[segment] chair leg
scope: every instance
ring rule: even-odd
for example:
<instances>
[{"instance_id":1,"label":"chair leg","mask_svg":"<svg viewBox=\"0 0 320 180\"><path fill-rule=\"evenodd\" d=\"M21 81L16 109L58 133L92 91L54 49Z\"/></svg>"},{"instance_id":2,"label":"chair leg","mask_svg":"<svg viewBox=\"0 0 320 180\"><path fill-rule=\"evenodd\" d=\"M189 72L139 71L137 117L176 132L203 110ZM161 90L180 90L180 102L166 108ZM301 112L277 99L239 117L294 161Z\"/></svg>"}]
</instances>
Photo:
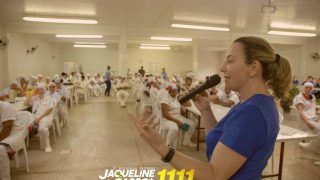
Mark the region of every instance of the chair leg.
<instances>
[{"instance_id":1,"label":"chair leg","mask_svg":"<svg viewBox=\"0 0 320 180\"><path fill-rule=\"evenodd\" d=\"M73 106L73 101L72 96L71 98L69 98L70 107L72 110Z\"/></svg>"},{"instance_id":2,"label":"chair leg","mask_svg":"<svg viewBox=\"0 0 320 180\"><path fill-rule=\"evenodd\" d=\"M59 119L58 117L55 117L54 120L56 128L57 131L59 136L61 136L61 129Z\"/></svg>"},{"instance_id":3,"label":"chair leg","mask_svg":"<svg viewBox=\"0 0 320 180\"><path fill-rule=\"evenodd\" d=\"M78 100L78 96L75 96L75 103L78 104L79 98Z\"/></svg>"},{"instance_id":4,"label":"chair leg","mask_svg":"<svg viewBox=\"0 0 320 180\"><path fill-rule=\"evenodd\" d=\"M16 154L15 153L14 158L15 168L20 168L19 154L17 151Z\"/></svg>"},{"instance_id":5,"label":"chair leg","mask_svg":"<svg viewBox=\"0 0 320 180\"><path fill-rule=\"evenodd\" d=\"M53 122L52 128L50 129L52 129L52 133L55 144L56 142L56 137L55 130L55 126Z\"/></svg>"},{"instance_id":6,"label":"chair leg","mask_svg":"<svg viewBox=\"0 0 320 180\"><path fill-rule=\"evenodd\" d=\"M29 147L29 134L27 134L26 141L26 147Z\"/></svg>"},{"instance_id":7,"label":"chair leg","mask_svg":"<svg viewBox=\"0 0 320 180\"><path fill-rule=\"evenodd\" d=\"M30 170L29 171L28 157L26 146L24 144L23 151L25 158L26 167L26 171L29 172Z\"/></svg>"}]
</instances>

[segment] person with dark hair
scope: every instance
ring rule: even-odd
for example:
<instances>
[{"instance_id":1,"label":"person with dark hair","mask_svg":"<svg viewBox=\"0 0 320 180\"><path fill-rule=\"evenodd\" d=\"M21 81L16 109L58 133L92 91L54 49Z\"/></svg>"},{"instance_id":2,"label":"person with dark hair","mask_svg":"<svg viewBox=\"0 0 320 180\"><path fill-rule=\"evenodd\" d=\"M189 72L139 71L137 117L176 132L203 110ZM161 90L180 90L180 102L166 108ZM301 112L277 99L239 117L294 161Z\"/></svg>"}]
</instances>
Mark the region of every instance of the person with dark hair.
<instances>
[{"instance_id":1,"label":"person with dark hair","mask_svg":"<svg viewBox=\"0 0 320 180\"><path fill-rule=\"evenodd\" d=\"M274 98L282 98L287 95L292 81L291 67L288 60L275 52L269 43L264 39L257 37L240 37L233 42L226 54L226 58L220 69L223 74L226 88L239 93L240 97L240 102L231 109L226 116L218 122L210 106L210 102L205 96L197 95L192 100L201 114L201 120L204 124L206 132L206 153L208 162L204 162L200 160L190 157L179 152L164 143L160 134L153 130L146 120L150 117L143 116L139 117L130 116L140 135L162 158L163 162L170 162L172 166L179 170L183 169L187 170L194 169L194 179L208 180L217 179L261 179L261 175L273 151L276 140L279 130L279 113Z\"/></svg>"},{"instance_id":2,"label":"person with dark hair","mask_svg":"<svg viewBox=\"0 0 320 180\"><path fill-rule=\"evenodd\" d=\"M143 69L144 67L142 65L138 72L140 73L143 78L145 74L145 70Z\"/></svg>"},{"instance_id":3,"label":"person with dark hair","mask_svg":"<svg viewBox=\"0 0 320 180\"><path fill-rule=\"evenodd\" d=\"M111 67L109 66L107 66L107 71L105 73L104 78L106 85L105 96L110 96L111 84Z\"/></svg>"},{"instance_id":4,"label":"person with dark hair","mask_svg":"<svg viewBox=\"0 0 320 180\"><path fill-rule=\"evenodd\" d=\"M163 79L167 79L168 77L167 73L165 69L166 68L162 68L161 77Z\"/></svg>"}]
</instances>

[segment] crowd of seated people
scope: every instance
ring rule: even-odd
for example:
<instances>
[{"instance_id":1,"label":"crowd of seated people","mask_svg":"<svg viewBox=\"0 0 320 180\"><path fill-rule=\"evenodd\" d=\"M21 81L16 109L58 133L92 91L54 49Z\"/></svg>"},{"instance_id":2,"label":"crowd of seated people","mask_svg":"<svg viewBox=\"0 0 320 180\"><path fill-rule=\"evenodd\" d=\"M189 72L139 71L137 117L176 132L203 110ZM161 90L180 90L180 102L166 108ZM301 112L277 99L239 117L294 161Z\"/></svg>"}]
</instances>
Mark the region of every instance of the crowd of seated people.
<instances>
[{"instance_id":1,"label":"crowd of seated people","mask_svg":"<svg viewBox=\"0 0 320 180\"><path fill-rule=\"evenodd\" d=\"M55 74L53 78L47 77L44 78L41 74L27 78L18 75L15 81L10 83L9 87L0 91L0 142L10 144L14 150L15 146L15 139L23 138L15 129L16 110L9 103L5 102L9 99L10 93L14 93L14 97L26 97L24 101L24 105L31 107L31 111L34 118L29 125L31 128L37 128L41 148L46 152L52 152L52 149L49 137L49 129L53 123L53 112L55 108L58 111L61 127L68 118L68 99L73 98L66 86L71 85L74 89L75 96L83 94L94 97L101 96L106 88L105 79L101 72L93 75L81 73L62 74ZM167 145L173 145L179 136L179 132L184 132L184 138L182 145L190 147L195 147L195 145L191 140L196 128L196 123L192 120L188 119L184 117L184 108L192 106L191 100L181 105L177 99L191 91L207 79L197 79L192 74L188 74L184 77L177 74L173 75L171 79L164 70L161 75L153 75L146 72L142 67L137 73L133 74L127 73L127 76L118 76L110 75L113 93L120 107L126 107L129 98L133 97L139 106L137 110L138 114L150 115L154 116L156 112L160 112L160 119L156 120L153 127L166 131L165 141ZM294 76L292 84L302 85L301 93L294 98L294 105L297 110L299 117L305 125L305 129L320 134L320 124L317 117L316 110L316 97L312 95L313 89L320 85L319 81L312 77L308 77L308 79L302 83ZM231 108L239 103L239 97L237 93L226 89L223 85L210 88L205 92L212 103L226 107ZM320 150L320 137L308 143L300 143L300 146L306 149ZM8 176L9 169L8 171L8 163L9 159L0 162L0 172L5 175L0 178ZM0 144L0 156L6 156L7 147Z\"/></svg>"},{"instance_id":2,"label":"crowd of seated people","mask_svg":"<svg viewBox=\"0 0 320 180\"><path fill-rule=\"evenodd\" d=\"M85 77L83 73L72 73L69 75L66 73L61 73L61 75L57 74L52 77L54 78L46 77L40 74L36 76L32 75L28 78L19 75L15 80L9 84L7 88L0 90L0 174L0 179L10 179L10 160L15 153L11 153L19 150L19 143L24 142L24 132L30 132L30 139L34 135L39 137L40 143L40 148L49 154L53 149L49 136L50 132L49 130L54 124L53 110L54 112L56 110L59 118L60 126L64 127L64 122L68 123L69 118L68 107L69 99L72 98L70 93L71 89L75 89L74 92L76 94L78 87L82 85L85 91L88 95L97 96L102 92L105 87L103 77L100 73L90 76ZM31 117L26 129L16 122L19 112L25 112L29 111ZM22 106L24 105L24 110L16 109L15 104L8 103L11 96L22 99Z\"/></svg>"},{"instance_id":3,"label":"crowd of seated people","mask_svg":"<svg viewBox=\"0 0 320 180\"><path fill-rule=\"evenodd\" d=\"M317 115L317 100L316 96L318 92L319 91L314 91L314 88L317 88L320 83L317 83L316 79L312 78L312 76L308 76L307 80L303 83L302 82L302 87L299 94L295 96L293 100L293 104L296 110L298 115L298 119L301 120L301 124L302 124L300 128L301 130L306 131L313 133L317 135L317 138L308 142L303 142L299 143L300 147L304 149L305 150L312 151L320 154L320 123L319 119ZM297 79L294 79L293 83L295 84L299 84ZM315 161L315 165L320 165L320 161Z\"/></svg>"}]
</instances>

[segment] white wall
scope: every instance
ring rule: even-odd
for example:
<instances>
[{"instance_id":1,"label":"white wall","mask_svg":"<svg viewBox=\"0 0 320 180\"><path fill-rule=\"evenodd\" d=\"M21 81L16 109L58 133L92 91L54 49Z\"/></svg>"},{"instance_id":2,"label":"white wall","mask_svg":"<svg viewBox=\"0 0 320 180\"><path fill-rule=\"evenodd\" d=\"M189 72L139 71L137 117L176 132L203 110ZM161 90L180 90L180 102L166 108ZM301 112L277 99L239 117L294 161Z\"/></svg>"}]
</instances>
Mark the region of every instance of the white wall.
<instances>
[{"instance_id":1,"label":"white wall","mask_svg":"<svg viewBox=\"0 0 320 180\"><path fill-rule=\"evenodd\" d=\"M128 58L127 59L127 67L131 69L131 72L137 72L137 70L141 67L139 66L144 66L144 68L147 72L151 72L152 70L152 64L159 64L156 66L158 69L158 73L162 72L160 71L162 67L166 68L166 70L169 76L173 75L174 74L178 74L185 75L187 71L192 70L192 52L190 51L158 50L149 50L134 48L128 48L127 51Z\"/></svg>"},{"instance_id":2,"label":"white wall","mask_svg":"<svg viewBox=\"0 0 320 180\"><path fill-rule=\"evenodd\" d=\"M312 54L316 52L320 53L320 37L316 37L318 38L313 38L309 40L306 41L303 47L302 52L302 57L301 62L302 60L301 68L302 74L301 72L302 80L304 80L309 75L316 76L314 77L320 78L320 60L313 60L312 58Z\"/></svg>"},{"instance_id":3,"label":"white wall","mask_svg":"<svg viewBox=\"0 0 320 180\"><path fill-rule=\"evenodd\" d=\"M147 72L151 71L152 64L158 64L157 68L158 68L159 73L162 67L166 68L168 74L171 75L174 73L178 73L183 74L192 69L192 52L184 52L153 50L144 50L132 47L127 49L127 58L126 67L131 69L131 73L137 72L140 66L144 66L144 68ZM98 49L82 48L74 48L69 45L63 45L62 52L62 60L65 62L73 62L78 65L82 65L84 73L91 73L104 72L106 69L107 65L110 65L115 73L118 73L119 60L119 56L118 51L114 48Z\"/></svg>"},{"instance_id":4,"label":"white wall","mask_svg":"<svg viewBox=\"0 0 320 180\"><path fill-rule=\"evenodd\" d=\"M201 79L205 79L206 76L209 76L215 74L220 74L220 68L224 60L225 56L225 51L201 51L197 54L199 55L198 60L198 69L199 67L198 74L198 78Z\"/></svg>"},{"instance_id":5,"label":"white wall","mask_svg":"<svg viewBox=\"0 0 320 180\"><path fill-rule=\"evenodd\" d=\"M100 72L105 72L107 66L109 65L111 66L113 71L117 71L118 69L118 52L116 49L110 48L103 49L83 48L75 48L70 45L62 45L61 53L63 62L73 62L77 65L82 65L82 69L84 73L88 73L92 74Z\"/></svg>"},{"instance_id":6,"label":"white wall","mask_svg":"<svg viewBox=\"0 0 320 180\"><path fill-rule=\"evenodd\" d=\"M35 36L24 34L18 34L10 33L8 36L10 40L10 44L9 44L7 53L8 59L8 72L10 81L14 80L19 75L27 77L31 75L35 75L40 74L51 77L55 74L61 72L62 68L60 53L60 46L56 44L49 42L44 41ZM31 54L27 54L27 50L36 45L39 47L35 52Z\"/></svg>"},{"instance_id":7,"label":"white wall","mask_svg":"<svg viewBox=\"0 0 320 180\"><path fill-rule=\"evenodd\" d=\"M271 46L275 49L276 53L280 54L280 55L285 57L290 61L292 69L292 73L293 75L297 75L298 77L303 78L302 71L303 71L301 67L302 63L308 62L307 61L307 59L304 59L303 56L303 46L301 45L286 45L274 44Z\"/></svg>"},{"instance_id":8,"label":"white wall","mask_svg":"<svg viewBox=\"0 0 320 180\"><path fill-rule=\"evenodd\" d=\"M6 49L0 49L0 90L6 87L8 83L8 78L7 65L8 67L7 63L6 54ZM3 31L3 27L0 23L0 38L5 36L5 33Z\"/></svg>"},{"instance_id":9,"label":"white wall","mask_svg":"<svg viewBox=\"0 0 320 180\"><path fill-rule=\"evenodd\" d=\"M292 66L293 75L296 75L302 79L306 78L304 77L304 73L303 68L302 69L303 64L307 64L308 68L310 65L313 69L319 69L314 73L315 77L319 72L319 70L320 66L318 65L314 68L311 66L314 66L314 63L319 63L317 62L311 61L309 58L305 57L303 59L303 46L301 45L292 45L276 44L272 44L272 46L278 54L279 54L287 58L290 62ZM225 51L205 51L201 52L200 50L199 55L199 78L203 79L206 75L216 74L217 73L221 73L219 69L223 62L225 57ZM307 62L310 61L312 62Z\"/></svg>"}]
</instances>

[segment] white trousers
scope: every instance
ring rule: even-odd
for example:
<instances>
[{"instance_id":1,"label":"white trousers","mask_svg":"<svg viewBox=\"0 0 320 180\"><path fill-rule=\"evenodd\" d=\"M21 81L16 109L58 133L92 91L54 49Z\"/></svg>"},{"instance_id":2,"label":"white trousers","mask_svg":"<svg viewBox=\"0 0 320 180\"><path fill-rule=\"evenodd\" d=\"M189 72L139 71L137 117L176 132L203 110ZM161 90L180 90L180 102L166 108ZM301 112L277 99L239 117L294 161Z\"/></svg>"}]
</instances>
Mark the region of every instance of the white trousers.
<instances>
[{"instance_id":1,"label":"white trousers","mask_svg":"<svg viewBox=\"0 0 320 180\"><path fill-rule=\"evenodd\" d=\"M48 118L48 116L43 118L42 118L39 123L39 127L38 132L40 141L40 145L41 149L43 149L48 146L50 146L49 131L49 129L52 125L53 118L49 116Z\"/></svg>"},{"instance_id":2,"label":"white trousers","mask_svg":"<svg viewBox=\"0 0 320 180\"><path fill-rule=\"evenodd\" d=\"M127 91L123 90L119 90L118 92L117 90L116 96L118 101L121 106L125 105L126 102L129 96L129 93Z\"/></svg>"},{"instance_id":3,"label":"white trousers","mask_svg":"<svg viewBox=\"0 0 320 180\"><path fill-rule=\"evenodd\" d=\"M88 85L88 89L92 92L93 92L94 97L95 96L98 96L99 92L98 94L99 90L99 86L93 85L89 84L91 85Z\"/></svg>"},{"instance_id":4,"label":"white trousers","mask_svg":"<svg viewBox=\"0 0 320 180\"><path fill-rule=\"evenodd\" d=\"M310 147L309 145L310 150L317 152L320 152L320 122L318 121L313 120L309 120L310 123L315 126L315 130L314 128L313 133L315 133L317 136L317 138L310 141Z\"/></svg>"},{"instance_id":5,"label":"white trousers","mask_svg":"<svg viewBox=\"0 0 320 180\"><path fill-rule=\"evenodd\" d=\"M66 104L64 103L59 103L58 106L58 111L59 119L62 119L64 123L65 122L68 121L69 118L68 113L68 109Z\"/></svg>"},{"instance_id":6,"label":"white trousers","mask_svg":"<svg viewBox=\"0 0 320 180\"><path fill-rule=\"evenodd\" d=\"M0 145L0 179L3 180L10 180L10 162L8 154L8 150L6 146ZM23 138L23 134L19 132L15 132L17 133L11 134L8 137L1 141L1 143L5 143L9 144L11 148L17 152L19 145L19 143L23 142L24 144Z\"/></svg>"},{"instance_id":7,"label":"white trousers","mask_svg":"<svg viewBox=\"0 0 320 180\"><path fill-rule=\"evenodd\" d=\"M166 139L166 144L169 145L173 145L174 140L177 138L179 132L179 128L177 124L177 123L174 122L169 120L163 119L163 123L161 124L161 128L168 131ZM180 115L178 116L174 116L181 122L190 125L189 129L185 133L184 141L190 141L195 130L196 126L194 122Z\"/></svg>"}]
</instances>

